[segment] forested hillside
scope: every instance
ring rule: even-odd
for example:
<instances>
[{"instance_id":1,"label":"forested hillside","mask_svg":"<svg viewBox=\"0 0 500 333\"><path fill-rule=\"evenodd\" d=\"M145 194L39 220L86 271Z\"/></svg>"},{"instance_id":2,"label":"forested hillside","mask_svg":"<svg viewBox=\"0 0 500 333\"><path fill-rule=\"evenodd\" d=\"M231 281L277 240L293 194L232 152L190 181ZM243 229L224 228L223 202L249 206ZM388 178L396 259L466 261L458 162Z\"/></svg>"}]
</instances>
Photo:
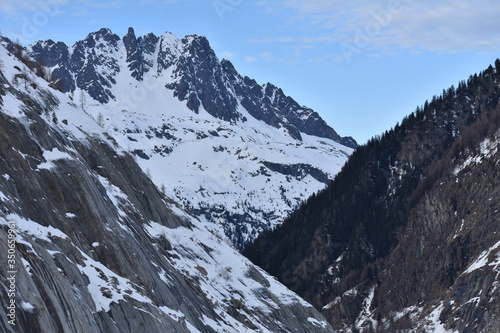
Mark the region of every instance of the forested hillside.
<instances>
[{"instance_id":1,"label":"forested hillside","mask_svg":"<svg viewBox=\"0 0 500 333\"><path fill-rule=\"evenodd\" d=\"M498 282L494 282L499 263L495 256L500 249L499 222L500 181L498 176L500 112L497 104L500 96L500 59L495 65L432 98L394 127L356 150L328 188L311 197L280 227L264 235L246 249L244 254L322 310L334 327L345 331L366 330L392 331L425 327L427 322L443 323L448 329L479 331L498 321ZM471 266L484 251L491 255L480 278L484 292L479 296L467 293L478 280L464 282L464 274L469 277ZM461 307L477 296L477 307L484 309L473 313ZM455 290L461 290L461 298L450 298ZM403 275L412 280L401 280Z\"/></svg>"}]
</instances>

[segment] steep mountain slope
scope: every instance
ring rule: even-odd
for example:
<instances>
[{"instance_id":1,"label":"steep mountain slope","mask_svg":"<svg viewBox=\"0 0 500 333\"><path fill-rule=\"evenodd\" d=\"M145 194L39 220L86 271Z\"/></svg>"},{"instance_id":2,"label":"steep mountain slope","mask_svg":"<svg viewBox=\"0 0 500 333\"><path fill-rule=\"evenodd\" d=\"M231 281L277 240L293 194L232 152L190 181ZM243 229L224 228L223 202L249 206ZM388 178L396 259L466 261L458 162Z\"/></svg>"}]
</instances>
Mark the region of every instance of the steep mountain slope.
<instances>
[{"instance_id":1,"label":"steep mountain slope","mask_svg":"<svg viewBox=\"0 0 500 333\"><path fill-rule=\"evenodd\" d=\"M466 332L497 332L500 321L500 300L498 280L500 276L500 226L498 212L500 208L499 149L500 110L498 106L500 95L500 61L496 60L496 68L490 67L479 75L471 76L468 81L444 91L442 96L434 98L391 130L356 150L330 186L299 208L280 228L263 236L245 250L246 255L323 311L335 329L346 332L363 331L393 332L404 329L409 332L443 330Z\"/></svg>"},{"instance_id":2,"label":"steep mountain slope","mask_svg":"<svg viewBox=\"0 0 500 333\"><path fill-rule=\"evenodd\" d=\"M260 85L253 80L238 73L228 60L219 61L205 37L191 35L179 40L169 32L159 37L152 34L137 38L132 28L122 39L107 29L101 29L71 47L50 40L37 42L20 52L61 91L66 92L89 114L123 147L136 156L138 164L151 175L154 182L188 210L202 219L223 225L226 235L241 249L261 232L277 225L311 194L323 189L340 169L356 144L351 138L342 138L312 110L299 104L271 83ZM11 42L5 41L6 46L11 49L15 48Z\"/></svg>"},{"instance_id":3,"label":"steep mountain slope","mask_svg":"<svg viewBox=\"0 0 500 333\"><path fill-rule=\"evenodd\" d=\"M90 115L66 95L50 88L47 82L39 77L0 45L0 247L2 251L2 267L0 271L1 299L0 331L5 332L276 332L284 331L305 332L332 332L331 328L315 309L240 255L234 248L227 244L220 228L214 224L208 226L184 212L155 186L130 155L115 142ZM13 251L14 258L6 256ZM8 310L13 305L16 312Z\"/></svg>"}]
</instances>

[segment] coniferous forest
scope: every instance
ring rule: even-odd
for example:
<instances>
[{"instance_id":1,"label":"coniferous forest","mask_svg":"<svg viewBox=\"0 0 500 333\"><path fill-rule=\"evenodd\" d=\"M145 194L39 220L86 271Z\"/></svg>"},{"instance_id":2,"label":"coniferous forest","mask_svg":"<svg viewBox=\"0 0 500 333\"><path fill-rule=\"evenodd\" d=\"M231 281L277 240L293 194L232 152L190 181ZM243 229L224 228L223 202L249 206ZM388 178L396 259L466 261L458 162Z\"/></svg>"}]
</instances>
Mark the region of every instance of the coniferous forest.
<instances>
[{"instance_id":1,"label":"coniferous forest","mask_svg":"<svg viewBox=\"0 0 500 333\"><path fill-rule=\"evenodd\" d=\"M419 205L429 200L428 195L434 188L453 177L453 170L467 157L480 153L480 143L489 138L493 139L500 127L500 107L498 103L500 96L500 60L496 60L495 65L443 91L440 96L435 96L382 135L373 138L366 144L357 148L341 171L326 189L311 197L279 227L262 235L256 242L246 248L244 254L320 309L356 286L378 286L382 283L381 270L387 270L398 263L391 262L391 254L396 248L407 245L401 243L408 231L410 221L415 218ZM360 311L362 298L350 302L345 301L342 310L343 316L336 315L329 321L338 320L347 325L354 325L356 311ZM456 213L461 201L467 201L463 194L458 193L449 199L450 209ZM459 275L457 267L453 267L442 273L450 281L442 286L449 287ZM375 302L384 302L384 295L378 295ZM469 250L458 248L467 254L467 260L472 255ZM379 312L379 319L388 314ZM402 281L391 281L396 285Z\"/></svg>"}]
</instances>

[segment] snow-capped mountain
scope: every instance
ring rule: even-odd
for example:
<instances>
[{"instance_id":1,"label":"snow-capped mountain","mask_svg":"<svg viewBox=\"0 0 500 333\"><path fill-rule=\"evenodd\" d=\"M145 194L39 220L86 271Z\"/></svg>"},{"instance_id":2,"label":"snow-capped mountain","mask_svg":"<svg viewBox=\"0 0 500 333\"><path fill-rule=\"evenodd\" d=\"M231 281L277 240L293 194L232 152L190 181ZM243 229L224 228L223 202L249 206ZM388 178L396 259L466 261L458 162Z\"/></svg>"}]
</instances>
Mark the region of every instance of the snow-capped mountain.
<instances>
[{"instance_id":1,"label":"snow-capped mountain","mask_svg":"<svg viewBox=\"0 0 500 333\"><path fill-rule=\"evenodd\" d=\"M342 138L312 110L299 104L277 87L269 83L261 85L248 77L240 75L228 60L219 61L205 37L193 35L180 39L168 33L158 37L152 34L137 38L131 28L122 39L106 28L91 34L84 40L76 43L71 47L50 40L37 42L24 50L25 56L40 67L53 86L66 93L112 137L126 150L134 154L139 165L168 196L181 203L183 208L206 221L223 225L225 233L240 249L263 231L280 223L303 201L312 194L325 187L339 170L356 145L352 138Z\"/></svg>"},{"instance_id":2,"label":"snow-capped mountain","mask_svg":"<svg viewBox=\"0 0 500 333\"><path fill-rule=\"evenodd\" d=\"M314 308L240 255L225 239L222 228L216 224L207 224L186 213L155 186L130 155L111 135L119 139L151 135L158 140L162 135L166 143L179 144L176 139L166 137L182 131L189 115L140 114L137 109L119 113L120 117L111 119L113 108L99 105L90 98L78 104L69 94L57 91L28 68L29 61L19 52L22 62L4 47L0 45L0 247L4 266L9 252L9 265L0 269L1 302L0 331L9 332L243 332L333 332L328 323ZM213 128L214 134L231 137L238 127L220 122L221 128ZM206 116L212 123L199 123L200 131L211 131L216 121ZM149 154L155 141L143 140L141 149ZM181 136L186 142L192 132L193 141L211 139L196 139L196 127ZM94 114L94 107L103 114L104 121ZM147 126L166 129L157 134ZM173 168L166 163L153 171ZM117 134L127 128L132 131L122 136ZM134 124L143 125L135 132ZM114 93L120 90L113 85Z\"/></svg>"}]
</instances>

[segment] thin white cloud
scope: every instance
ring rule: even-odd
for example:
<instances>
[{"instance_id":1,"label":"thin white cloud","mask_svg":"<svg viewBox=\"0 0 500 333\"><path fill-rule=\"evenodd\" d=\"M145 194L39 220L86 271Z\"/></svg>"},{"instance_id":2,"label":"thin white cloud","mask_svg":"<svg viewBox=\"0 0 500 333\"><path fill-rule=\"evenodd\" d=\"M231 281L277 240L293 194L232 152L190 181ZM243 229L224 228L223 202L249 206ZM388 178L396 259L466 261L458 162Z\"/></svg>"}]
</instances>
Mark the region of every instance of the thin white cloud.
<instances>
[{"instance_id":1,"label":"thin white cloud","mask_svg":"<svg viewBox=\"0 0 500 333\"><path fill-rule=\"evenodd\" d=\"M50 14L58 11L63 7L67 5L78 5L90 8L110 8L123 6L125 2L121 0L104 1L94 0L21 0L0 0L0 11L2 14L13 15L26 15L38 11L48 13Z\"/></svg>"},{"instance_id":2,"label":"thin white cloud","mask_svg":"<svg viewBox=\"0 0 500 333\"><path fill-rule=\"evenodd\" d=\"M5 14L11 15L15 15L25 11L34 11L40 9L40 0L25 0L21 1L17 0L2 0L0 3L0 11Z\"/></svg>"},{"instance_id":3,"label":"thin white cloud","mask_svg":"<svg viewBox=\"0 0 500 333\"><path fill-rule=\"evenodd\" d=\"M227 59L231 59L235 57L236 55L235 53L227 51L224 51L220 53L220 56L223 58Z\"/></svg>"},{"instance_id":4,"label":"thin white cloud","mask_svg":"<svg viewBox=\"0 0 500 333\"><path fill-rule=\"evenodd\" d=\"M41 30L49 24L53 18L64 14L70 0L25 0L21 1L9 0L1 0L0 5L0 18L7 31L9 38L17 40L21 43L27 43L33 40Z\"/></svg>"},{"instance_id":5,"label":"thin white cloud","mask_svg":"<svg viewBox=\"0 0 500 333\"><path fill-rule=\"evenodd\" d=\"M435 5L430 2L412 2L404 12L394 17L394 24L390 24L385 35L380 35L380 43L386 45L390 43L389 37L408 48L418 48L446 52L498 50L500 45L500 21L497 16L500 11L500 3L496 1L484 0L473 2L460 0L458 1L442 1Z\"/></svg>"},{"instance_id":6,"label":"thin white cloud","mask_svg":"<svg viewBox=\"0 0 500 333\"><path fill-rule=\"evenodd\" d=\"M281 43L296 42L297 37L285 36L279 36L275 37L267 37L253 38L248 40L248 42L255 43Z\"/></svg>"},{"instance_id":7,"label":"thin white cloud","mask_svg":"<svg viewBox=\"0 0 500 333\"><path fill-rule=\"evenodd\" d=\"M243 59L247 62L253 63L254 62L273 62L290 64L298 62L296 61L298 60L294 57L280 57L275 54L275 53L268 51L263 51L255 55L249 55L244 57Z\"/></svg>"},{"instance_id":8,"label":"thin white cloud","mask_svg":"<svg viewBox=\"0 0 500 333\"><path fill-rule=\"evenodd\" d=\"M324 36L299 36L295 37L289 36L276 36L272 37L270 36L266 37L252 38L247 40L247 42L254 43L303 43L307 44L335 42L337 39L332 35L326 35Z\"/></svg>"},{"instance_id":9,"label":"thin white cloud","mask_svg":"<svg viewBox=\"0 0 500 333\"><path fill-rule=\"evenodd\" d=\"M253 56L246 56L244 57L245 61L250 62L250 63L258 61L258 58L257 58Z\"/></svg>"},{"instance_id":10,"label":"thin white cloud","mask_svg":"<svg viewBox=\"0 0 500 333\"><path fill-rule=\"evenodd\" d=\"M302 56L303 55L303 51L308 50L312 50L316 48L313 45L309 44L297 44L292 47L293 49L293 56L298 57Z\"/></svg>"},{"instance_id":11,"label":"thin white cloud","mask_svg":"<svg viewBox=\"0 0 500 333\"><path fill-rule=\"evenodd\" d=\"M118 0L112 1L108 1L88 0L78 0L78 2L79 2L86 6L93 8L117 8L122 6L125 4L124 1Z\"/></svg>"},{"instance_id":12,"label":"thin white cloud","mask_svg":"<svg viewBox=\"0 0 500 333\"><path fill-rule=\"evenodd\" d=\"M259 55L260 58L266 61L273 61L275 58L272 52L266 51L262 52Z\"/></svg>"},{"instance_id":13,"label":"thin white cloud","mask_svg":"<svg viewBox=\"0 0 500 333\"><path fill-rule=\"evenodd\" d=\"M272 52L266 51L264 51L255 56L248 56L244 57L245 61L250 62L265 61L269 62L275 60L277 60L274 56Z\"/></svg>"},{"instance_id":14,"label":"thin white cloud","mask_svg":"<svg viewBox=\"0 0 500 333\"><path fill-rule=\"evenodd\" d=\"M141 5L147 5L160 4L169 5L177 3L178 3L182 0L140 0L139 3Z\"/></svg>"},{"instance_id":15,"label":"thin white cloud","mask_svg":"<svg viewBox=\"0 0 500 333\"><path fill-rule=\"evenodd\" d=\"M335 0L282 0L280 1L262 1L258 3L270 13L279 16L279 8L292 12L290 23L303 32L305 37L270 37L256 38L251 42L328 43L342 43L350 45L357 49L376 49L389 52L402 49L411 51L422 50L450 52L496 50L500 49L500 21L497 16L500 11L500 2L496 0L480 0L476 1L460 0L355 0L351 1Z\"/></svg>"}]
</instances>

